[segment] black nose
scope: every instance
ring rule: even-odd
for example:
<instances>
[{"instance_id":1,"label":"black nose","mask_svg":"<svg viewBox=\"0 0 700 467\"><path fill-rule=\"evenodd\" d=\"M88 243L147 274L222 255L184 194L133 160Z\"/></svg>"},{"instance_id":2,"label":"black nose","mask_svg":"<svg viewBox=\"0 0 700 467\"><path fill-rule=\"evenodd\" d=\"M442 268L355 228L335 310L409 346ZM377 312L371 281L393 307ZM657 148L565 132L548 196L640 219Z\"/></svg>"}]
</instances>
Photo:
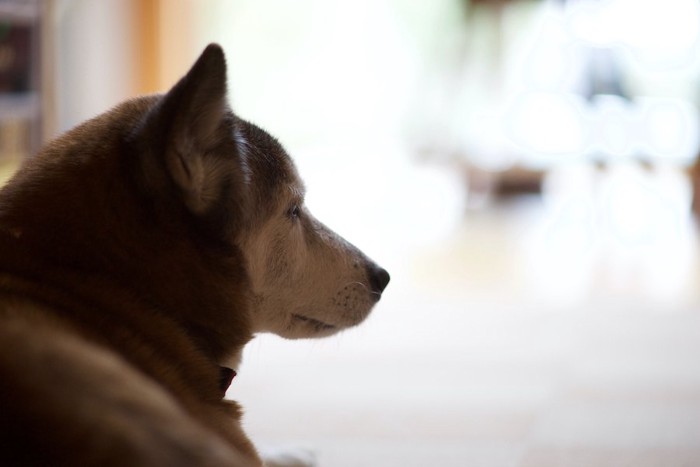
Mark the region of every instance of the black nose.
<instances>
[{"instance_id":1,"label":"black nose","mask_svg":"<svg viewBox=\"0 0 700 467\"><path fill-rule=\"evenodd\" d=\"M388 284L390 280L390 276L388 272L384 269L375 265L373 265L368 268L369 279L371 290L377 294L381 294Z\"/></svg>"}]
</instances>

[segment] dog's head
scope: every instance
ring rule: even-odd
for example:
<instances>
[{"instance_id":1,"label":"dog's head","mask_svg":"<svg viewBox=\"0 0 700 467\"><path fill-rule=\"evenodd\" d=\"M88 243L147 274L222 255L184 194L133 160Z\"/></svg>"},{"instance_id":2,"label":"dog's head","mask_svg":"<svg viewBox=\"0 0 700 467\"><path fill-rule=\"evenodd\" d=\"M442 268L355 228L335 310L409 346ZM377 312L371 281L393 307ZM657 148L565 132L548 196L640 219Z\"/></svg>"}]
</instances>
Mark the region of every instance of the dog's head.
<instances>
[{"instance_id":1,"label":"dog's head","mask_svg":"<svg viewBox=\"0 0 700 467\"><path fill-rule=\"evenodd\" d=\"M158 104L152 128L146 128L161 135L156 141L165 148L167 170L189 211L209 225L213 226L243 254L250 288L249 315L254 332L273 332L286 338L298 338L326 336L359 323L365 319L389 282L389 274L352 245L314 218L304 203L305 188L292 160L278 141L258 127L236 116L230 111L226 96L226 65L222 48L210 44L190 71Z\"/></svg>"},{"instance_id":2,"label":"dog's head","mask_svg":"<svg viewBox=\"0 0 700 467\"><path fill-rule=\"evenodd\" d=\"M39 154L30 160L4 188L0 203L0 239L11 238L24 254L41 258L44 279L57 282L62 289L88 276L101 284L84 290L111 289L136 298L172 316L217 361L235 355L255 332L273 332L288 338L321 337L357 324L366 318L390 279L388 273L313 217L304 204L304 187L290 157L273 136L234 115L227 102L226 62L221 47L211 44L190 70L168 93L135 99L76 127L47 145ZM18 256L19 269L26 270L24 256Z\"/></svg>"}]
</instances>

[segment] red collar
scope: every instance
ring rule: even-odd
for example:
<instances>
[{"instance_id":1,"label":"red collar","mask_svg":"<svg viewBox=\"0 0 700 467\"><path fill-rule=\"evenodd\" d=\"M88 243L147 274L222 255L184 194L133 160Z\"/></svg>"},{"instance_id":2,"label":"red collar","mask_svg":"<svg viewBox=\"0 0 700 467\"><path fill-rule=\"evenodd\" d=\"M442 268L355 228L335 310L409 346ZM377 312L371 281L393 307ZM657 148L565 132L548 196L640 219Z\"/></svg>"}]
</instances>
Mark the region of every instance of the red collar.
<instances>
[{"instance_id":1,"label":"red collar","mask_svg":"<svg viewBox=\"0 0 700 467\"><path fill-rule=\"evenodd\" d=\"M222 392L224 396L232 381L237 374L233 369L226 367L220 367L219 380L219 388Z\"/></svg>"}]
</instances>

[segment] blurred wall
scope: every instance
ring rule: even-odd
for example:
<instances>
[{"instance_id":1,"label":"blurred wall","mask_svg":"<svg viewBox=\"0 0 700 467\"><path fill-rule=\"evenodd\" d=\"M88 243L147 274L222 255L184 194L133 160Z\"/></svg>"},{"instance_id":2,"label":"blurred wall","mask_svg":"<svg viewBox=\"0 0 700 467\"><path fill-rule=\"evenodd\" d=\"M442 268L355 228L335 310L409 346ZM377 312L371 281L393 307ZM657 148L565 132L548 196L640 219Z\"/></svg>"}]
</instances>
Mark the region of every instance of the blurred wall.
<instances>
[{"instance_id":1,"label":"blurred wall","mask_svg":"<svg viewBox=\"0 0 700 467\"><path fill-rule=\"evenodd\" d=\"M137 46L138 32L133 21L135 2L128 0L55 0L54 18L56 39L53 43L56 93L56 131L60 133L120 102L133 94L137 79L133 52Z\"/></svg>"}]
</instances>

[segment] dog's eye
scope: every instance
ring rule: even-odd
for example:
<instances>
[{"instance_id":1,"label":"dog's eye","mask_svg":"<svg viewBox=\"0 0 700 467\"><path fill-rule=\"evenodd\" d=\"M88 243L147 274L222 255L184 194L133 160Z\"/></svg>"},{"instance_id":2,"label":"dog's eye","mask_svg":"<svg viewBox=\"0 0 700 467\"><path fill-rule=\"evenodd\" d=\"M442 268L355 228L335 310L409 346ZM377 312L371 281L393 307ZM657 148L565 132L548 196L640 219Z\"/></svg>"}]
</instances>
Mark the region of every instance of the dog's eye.
<instances>
[{"instance_id":1,"label":"dog's eye","mask_svg":"<svg viewBox=\"0 0 700 467\"><path fill-rule=\"evenodd\" d=\"M294 220L298 219L301 213L300 211L300 207L298 205L294 205L289 209L288 214L289 217Z\"/></svg>"}]
</instances>

